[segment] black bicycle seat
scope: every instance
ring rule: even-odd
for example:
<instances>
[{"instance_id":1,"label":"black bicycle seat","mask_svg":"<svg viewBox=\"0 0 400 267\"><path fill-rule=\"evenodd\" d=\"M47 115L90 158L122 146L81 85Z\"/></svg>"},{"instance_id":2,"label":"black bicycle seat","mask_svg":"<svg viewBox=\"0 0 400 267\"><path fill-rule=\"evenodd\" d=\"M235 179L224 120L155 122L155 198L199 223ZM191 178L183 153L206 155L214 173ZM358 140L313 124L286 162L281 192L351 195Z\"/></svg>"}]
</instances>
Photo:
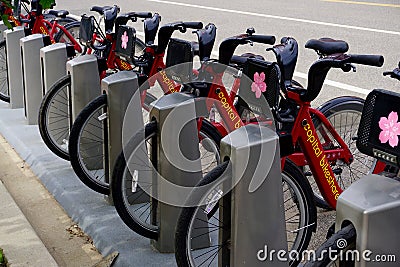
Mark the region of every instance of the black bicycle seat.
<instances>
[{"instance_id":1,"label":"black bicycle seat","mask_svg":"<svg viewBox=\"0 0 400 267\"><path fill-rule=\"evenodd\" d=\"M258 59L261 60L265 60L263 56L262 55L258 55L251 53L246 53L239 56L240 55L233 55L230 61L232 64L236 64L240 66L241 65L245 64L248 58Z\"/></svg>"},{"instance_id":2,"label":"black bicycle seat","mask_svg":"<svg viewBox=\"0 0 400 267\"><path fill-rule=\"evenodd\" d=\"M48 14L53 15L57 17L64 18L68 15L69 15L69 11L65 10L50 10L49 9Z\"/></svg>"},{"instance_id":3,"label":"black bicycle seat","mask_svg":"<svg viewBox=\"0 0 400 267\"><path fill-rule=\"evenodd\" d=\"M293 85L294 86L287 86L286 89L287 90L291 92L295 93L301 96L301 95L305 95L307 92L307 90L305 88Z\"/></svg>"},{"instance_id":4,"label":"black bicycle seat","mask_svg":"<svg viewBox=\"0 0 400 267\"><path fill-rule=\"evenodd\" d=\"M215 42L216 34L216 29L217 29L215 25L211 23L210 23L206 25L204 29L200 29L194 32L197 33L199 45L198 43L199 48L199 52L200 60L203 61L207 60L211 58L212 50Z\"/></svg>"},{"instance_id":5,"label":"black bicycle seat","mask_svg":"<svg viewBox=\"0 0 400 267\"><path fill-rule=\"evenodd\" d=\"M144 25L145 38L145 42L148 46L149 45L155 44L154 43L159 26L159 24L161 20L161 16L157 13L155 13L152 18L146 19L145 18Z\"/></svg>"},{"instance_id":6,"label":"black bicycle seat","mask_svg":"<svg viewBox=\"0 0 400 267\"><path fill-rule=\"evenodd\" d=\"M111 9L113 7L111 6L92 6L90 10L91 11L93 11L99 13L101 15L103 15L105 10Z\"/></svg>"},{"instance_id":7,"label":"black bicycle seat","mask_svg":"<svg viewBox=\"0 0 400 267\"><path fill-rule=\"evenodd\" d=\"M337 53L344 53L348 51L349 47L347 43L347 42L341 40L337 40L330 38L321 38L319 39L312 39L308 41L305 45L305 48L313 49L314 50L321 54L325 55L329 55Z\"/></svg>"}]
</instances>

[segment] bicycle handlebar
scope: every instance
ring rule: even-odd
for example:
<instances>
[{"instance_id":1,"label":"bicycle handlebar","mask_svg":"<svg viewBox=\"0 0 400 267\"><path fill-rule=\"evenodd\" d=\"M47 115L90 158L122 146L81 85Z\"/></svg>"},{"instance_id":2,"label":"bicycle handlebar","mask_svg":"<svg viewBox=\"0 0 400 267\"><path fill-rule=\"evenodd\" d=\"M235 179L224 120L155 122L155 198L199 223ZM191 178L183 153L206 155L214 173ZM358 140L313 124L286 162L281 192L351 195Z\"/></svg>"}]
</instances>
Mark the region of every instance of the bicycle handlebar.
<instances>
[{"instance_id":1,"label":"bicycle handlebar","mask_svg":"<svg viewBox=\"0 0 400 267\"><path fill-rule=\"evenodd\" d=\"M237 36L227 38L227 39L223 40L219 47L219 63L225 65L229 65L229 63L236 49L239 45L242 45L254 42L258 43L269 44L274 44L276 40L274 36L266 35L265 35L242 34Z\"/></svg>"},{"instance_id":2,"label":"bicycle handlebar","mask_svg":"<svg viewBox=\"0 0 400 267\"><path fill-rule=\"evenodd\" d=\"M249 40L253 42L259 43L272 45L274 44L276 40L275 36L263 35L252 35L248 37Z\"/></svg>"},{"instance_id":3,"label":"bicycle handlebar","mask_svg":"<svg viewBox=\"0 0 400 267\"><path fill-rule=\"evenodd\" d=\"M349 57L349 63L352 63L366 65L380 67L383 65L384 61L384 59L382 55L348 55Z\"/></svg>"},{"instance_id":4,"label":"bicycle handlebar","mask_svg":"<svg viewBox=\"0 0 400 267\"><path fill-rule=\"evenodd\" d=\"M151 12L132 12L127 14L129 15L127 16L134 18L132 17L138 18L142 18L146 19L147 18L151 18L153 16Z\"/></svg>"},{"instance_id":5,"label":"bicycle handlebar","mask_svg":"<svg viewBox=\"0 0 400 267\"><path fill-rule=\"evenodd\" d=\"M158 36L158 44L157 53L164 53L168 45L169 40L171 37L174 31L178 30L183 33L185 33L188 28L193 29L199 29L203 28L203 23L201 22L173 22L175 23L170 23L162 26L159 31Z\"/></svg>"},{"instance_id":6,"label":"bicycle handlebar","mask_svg":"<svg viewBox=\"0 0 400 267\"><path fill-rule=\"evenodd\" d=\"M201 22L184 22L182 23L184 27L192 29L202 29L203 27L203 23Z\"/></svg>"},{"instance_id":7,"label":"bicycle handlebar","mask_svg":"<svg viewBox=\"0 0 400 267\"><path fill-rule=\"evenodd\" d=\"M383 56L379 55L358 55L338 54L325 57L313 63L309 70L308 75L308 81L309 81L306 92L300 96L302 101L309 102L313 101L319 94L321 90L327 74L331 68L340 68L345 71L351 70L351 63L380 67L384 64L384 60Z\"/></svg>"},{"instance_id":8,"label":"bicycle handlebar","mask_svg":"<svg viewBox=\"0 0 400 267\"><path fill-rule=\"evenodd\" d=\"M396 79L400 81L400 62L398 63L399 67L394 69L393 71L388 71L383 73L384 76L390 75L390 77Z\"/></svg>"},{"instance_id":9,"label":"bicycle handlebar","mask_svg":"<svg viewBox=\"0 0 400 267\"><path fill-rule=\"evenodd\" d=\"M145 18L150 18L153 16L151 12L130 12L118 16L115 21L115 32L119 32L118 31L119 26L124 25L126 25L129 20L133 21L131 22L136 22L138 18L142 18L147 19Z\"/></svg>"}]
</instances>

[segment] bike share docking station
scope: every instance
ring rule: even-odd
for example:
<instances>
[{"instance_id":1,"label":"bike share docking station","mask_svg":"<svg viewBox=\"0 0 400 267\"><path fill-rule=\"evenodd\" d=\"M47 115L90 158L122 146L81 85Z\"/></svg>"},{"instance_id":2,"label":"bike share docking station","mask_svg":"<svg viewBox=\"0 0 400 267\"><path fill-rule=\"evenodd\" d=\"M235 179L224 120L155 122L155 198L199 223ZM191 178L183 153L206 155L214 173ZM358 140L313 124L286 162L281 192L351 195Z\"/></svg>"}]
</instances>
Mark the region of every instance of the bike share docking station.
<instances>
[{"instance_id":1,"label":"bike share docking station","mask_svg":"<svg viewBox=\"0 0 400 267\"><path fill-rule=\"evenodd\" d=\"M24 94L23 95L25 116L29 125L33 125L38 123L38 115L41 102L43 97L42 84L42 76L40 62L40 49L51 44L50 37L42 34L33 34L20 39L20 51L22 63L22 85Z\"/></svg>"},{"instance_id":2,"label":"bike share docking station","mask_svg":"<svg viewBox=\"0 0 400 267\"><path fill-rule=\"evenodd\" d=\"M274 130L266 127L255 125L248 125L238 129L222 139L221 144L221 158L229 157L232 165L232 179L226 182L223 187L233 188L228 199L224 200L223 208L220 207L220 218L231 218L231 226L230 231L221 231L220 240L231 240L231 250L222 250L222 254L219 258L219 266L227 266L224 261L229 259L230 266L240 266L244 264L251 266L287 266L286 262L279 262L275 257L272 262L267 252L273 250L277 251L282 250L287 251L283 198L280 163L279 138Z\"/></svg>"},{"instance_id":3,"label":"bike share docking station","mask_svg":"<svg viewBox=\"0 0 400 267\"><path fill-rule=\"evenodd\" d=\"M12 29L8 29L4 31L4 35L6 40L7 60L8 72L8 83L10 99L10 107L13 109L24 108L23 91L23 85L22 64L20 48L20 39L25 37L25 32L24 27L20 27L15 27Z\"/></svg>"},{"instance_id":4,"label":"bike share docking station","mask_svg":"<svg viewBox=\"0 0 400 267\"><path fill-rule=\"evenodd\" d=\"M69 109L68 112L70 115L69 127L72 128L73 123L79 114L90 102L101 94L100 81L100 75L98 59L95 55L84 55L82 56L76 57L68 61L66 65L67 72L70 76L71 80L71 85L68 89L68 99L69 103L68 107L64 107L64 109ZM96 157L92 157L90 161L87 162L87 168L90 170L99 170L103 169L103 162L102 158ZM89 155L98 155L97 148L87 144L82 144L82 149ZM103 134L100 128L93 126L88 126L93 135L102 136ZM62 126L67 127L67 124Z\"/></svg>"},{"instance_id":5,"label":"bike share docking station","mask_svg":"<svg viewBox=\"0 0 400 267\"><path fill-rule=\"evenodd\" d=\"M129 125L123 125L125 114L142 114L140 94L136 93L139 89L138 78L136 73L132 71L120 71L102 80L101 87L102 91L107 94L107 123L104 128L103 136L105 137L104 160L105 181L110 183L112 175L113 167L118 156L121 152L123 148L123 130L130 133L134 133L143 127L143 116L131 116L132 120L129 121ZM112 204L112 199L111 194L106 197L110 204ZM124 136L129 140L131 136Z\"/></svg>"},{"instance_id":6,"label":"bike share docking station","mask_svg":"<svg viewBox=\"0 0 400 267\"><path fill-rule=\"evenodd\" d=\"M73 122L79 114L83 108L95 98L100 95L100 76L99 71L98 60L96 56L92 55L84 55L72 59L68 61L66 66L67 72L71 77L71 87L69 93L70 110L71 126Z\"/></svg>"},{"instance_id":7,"label":"bike share docking station","mask_svg":"<svg viewBox=\"0 0 400 267\"><path fill-rule=\"evenodd\" d=\"M153 103L150 113L150 119L157 121L157 155L154 155L155 151L152 150L151 159L158 174L152 176L152 205L157 207L157 211L151 214L154 223L155 221L159 228L158 240L151 240L151 243L159 252L168 253L174 252L174 239L177 221L181 210L180 204L182 205L185 201L185 197L184 193L179 199L179 193L171 184L184 187L193 187L199 182L202 177L201 165L199 147L199 140L197 128L197 114L195 101L192 96L180 93L175 93L161 97L158 101ZM203 238L198 240L194 247L205 247L209 246L209 238L208 234L204 234ZM199 216L204 216L203 221L207 220L205 212Z\"/></svg>"},{"instance_id":8,"label":"bike share docking station","mask_svg":"<svg viewBox=\"0 0 400 267\"><path fill-rule=\"evenodd\" d=\"M75 51L73 45L68 45L64 43L56 43L51 45L44 47L40 49L40 57L42 84L43 95L45 95L52 85L56 82L61 78L65 76L66 72L66 64L69 58L75 57Z\"/></svg>"},{"instance_id":9,"label":"bike share docking station","mask_svg":"<svg viewBox=\"0 0 400 267\"><path fill-rule=\"evenodd\" d=\"M384 266L398 266L400 257L399 243L400 237L400 233L398 230L400 219L400 184L397 177L397 180L379 175L371 174L362 178L355 182L340 195L337 202L336 215L336 231L345 226L343 222L351 222L356 230L356 249L360 256L360 261L355 261L355 266L376 266L375 256L381 256L394 255L396 260L391 262L385 261ZM383 90L373 90L366 98L358 132L357 147L360 152L369 156L373 156L379 160L386 162L391 166L400 166L400 154L398 146L393 147L388 144L381 141L380 136L381 131L380 120L387 118L389 114L400 112L399 104L400 98L400 94ZM370 257L371 262L363 256Z\"/></svg>"}]
</instances>

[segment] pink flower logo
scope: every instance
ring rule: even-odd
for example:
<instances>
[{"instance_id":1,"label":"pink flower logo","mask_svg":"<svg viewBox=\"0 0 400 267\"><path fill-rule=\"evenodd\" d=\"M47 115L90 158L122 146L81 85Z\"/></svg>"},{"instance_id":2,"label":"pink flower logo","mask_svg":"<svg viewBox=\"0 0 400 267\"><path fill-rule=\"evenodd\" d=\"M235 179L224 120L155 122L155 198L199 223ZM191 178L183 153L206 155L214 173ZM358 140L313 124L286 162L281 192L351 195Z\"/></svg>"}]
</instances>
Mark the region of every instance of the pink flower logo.
<instances>
[{"instance_id":1,"label":"pink flower logo","mask_svg":"<svg viewBox=\"0 0 400 267\"><path fill-rule=\"evenodd\" d=\"M127 49L127 44L129 40L129 38L126 31L125 31L123 35L122 34L121 39L122 41L121 46L123 49Z\"/></svg>"},{"instance_id":2,"label":"pink flower logo","mask_svg":"<svg viewBox=\"0 0 400 267\"><path fill-rule=\"evenodd\" d=\"M383 117L381 117L379 122L379 126L382 131L381 132L379 136L379 139L381 142L383 144L389 141L389 146L393 147L397 146L399 142L399 138L398 137L400 134L400 122L398 122L398 116L397 112L391 112L388 117L389 118Z\"/></svg>"},{"instance_id":3,"label":"pink flower logo","mask_svg":"<svg viewBox=\"0 0 400 267\"><path fill-rule=\"evenodd\" d=\"M262 93L266 91L267 87L266 83L264 82L265 80L265 74L263 71L260 75L257 71L254 75L254 81L251 86L252 92L255 92L256 98L260 98Z\"/></svg>"}]
</instances>

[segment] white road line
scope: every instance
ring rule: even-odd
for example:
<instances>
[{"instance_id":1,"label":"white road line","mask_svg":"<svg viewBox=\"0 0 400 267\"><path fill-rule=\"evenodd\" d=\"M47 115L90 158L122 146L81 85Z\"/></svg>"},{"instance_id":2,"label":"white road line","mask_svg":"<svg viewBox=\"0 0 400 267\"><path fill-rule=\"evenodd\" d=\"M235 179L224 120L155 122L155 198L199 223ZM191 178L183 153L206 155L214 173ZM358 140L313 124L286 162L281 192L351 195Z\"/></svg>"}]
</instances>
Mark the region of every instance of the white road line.
<instances>
[{"instance_id":1,"label":"white road line","mask_svg":"<svg viewBox=\"0 0 400 267\"><path fill-rule=\"evenodd\" d=\"M190 7L209 10L240 14L244 15L248 15L258 17L286 20L287 21L292 21L319 25L336 27L343 28L359 30L372 32L388 34L395 35L400 35L400 32L378 29L363 27L348 25L332 23L303 19L272 15L244 11L236 10L221 8L206 6L197 5L177 2L170 1L156 0L148 0L146 1L172 5Z\"/></svg>"},{"instance_id":2,"label":"white road line","mask_svg":"<svg viewBox=\"0 0 400 267\"><path fill-rule=\"evenodd\" d=\"M334 81L327 79L325 79L324 84L327 85L352 92L358 93L364 95L368 95L368 92L369 94L371 90L369 90L354 86L346 84L339 82ZM308 79L308 75L304 73L295 71L294 74L295 77L301 78L306 80ZM218 54L219 55L217 51L213 51L211 55L217 58L218 58Z\"/></svg>"},{"instance_id":3,"label":"white road line","mask_svg":"<svg viewBox=\"0 0 400 267\"><path fill-rule=\"evenodd\" d=\"M364 95L367 95L372 90L369 90L354 86L346 84L339 82L334 81L327 79L325 79L324 84L327 85L335 87L341 89L357 93ZM298 72L294 72L294 76L297 77L305 79L308 79L308 75L304 73Z\"/></svg>"}]
</instances>

